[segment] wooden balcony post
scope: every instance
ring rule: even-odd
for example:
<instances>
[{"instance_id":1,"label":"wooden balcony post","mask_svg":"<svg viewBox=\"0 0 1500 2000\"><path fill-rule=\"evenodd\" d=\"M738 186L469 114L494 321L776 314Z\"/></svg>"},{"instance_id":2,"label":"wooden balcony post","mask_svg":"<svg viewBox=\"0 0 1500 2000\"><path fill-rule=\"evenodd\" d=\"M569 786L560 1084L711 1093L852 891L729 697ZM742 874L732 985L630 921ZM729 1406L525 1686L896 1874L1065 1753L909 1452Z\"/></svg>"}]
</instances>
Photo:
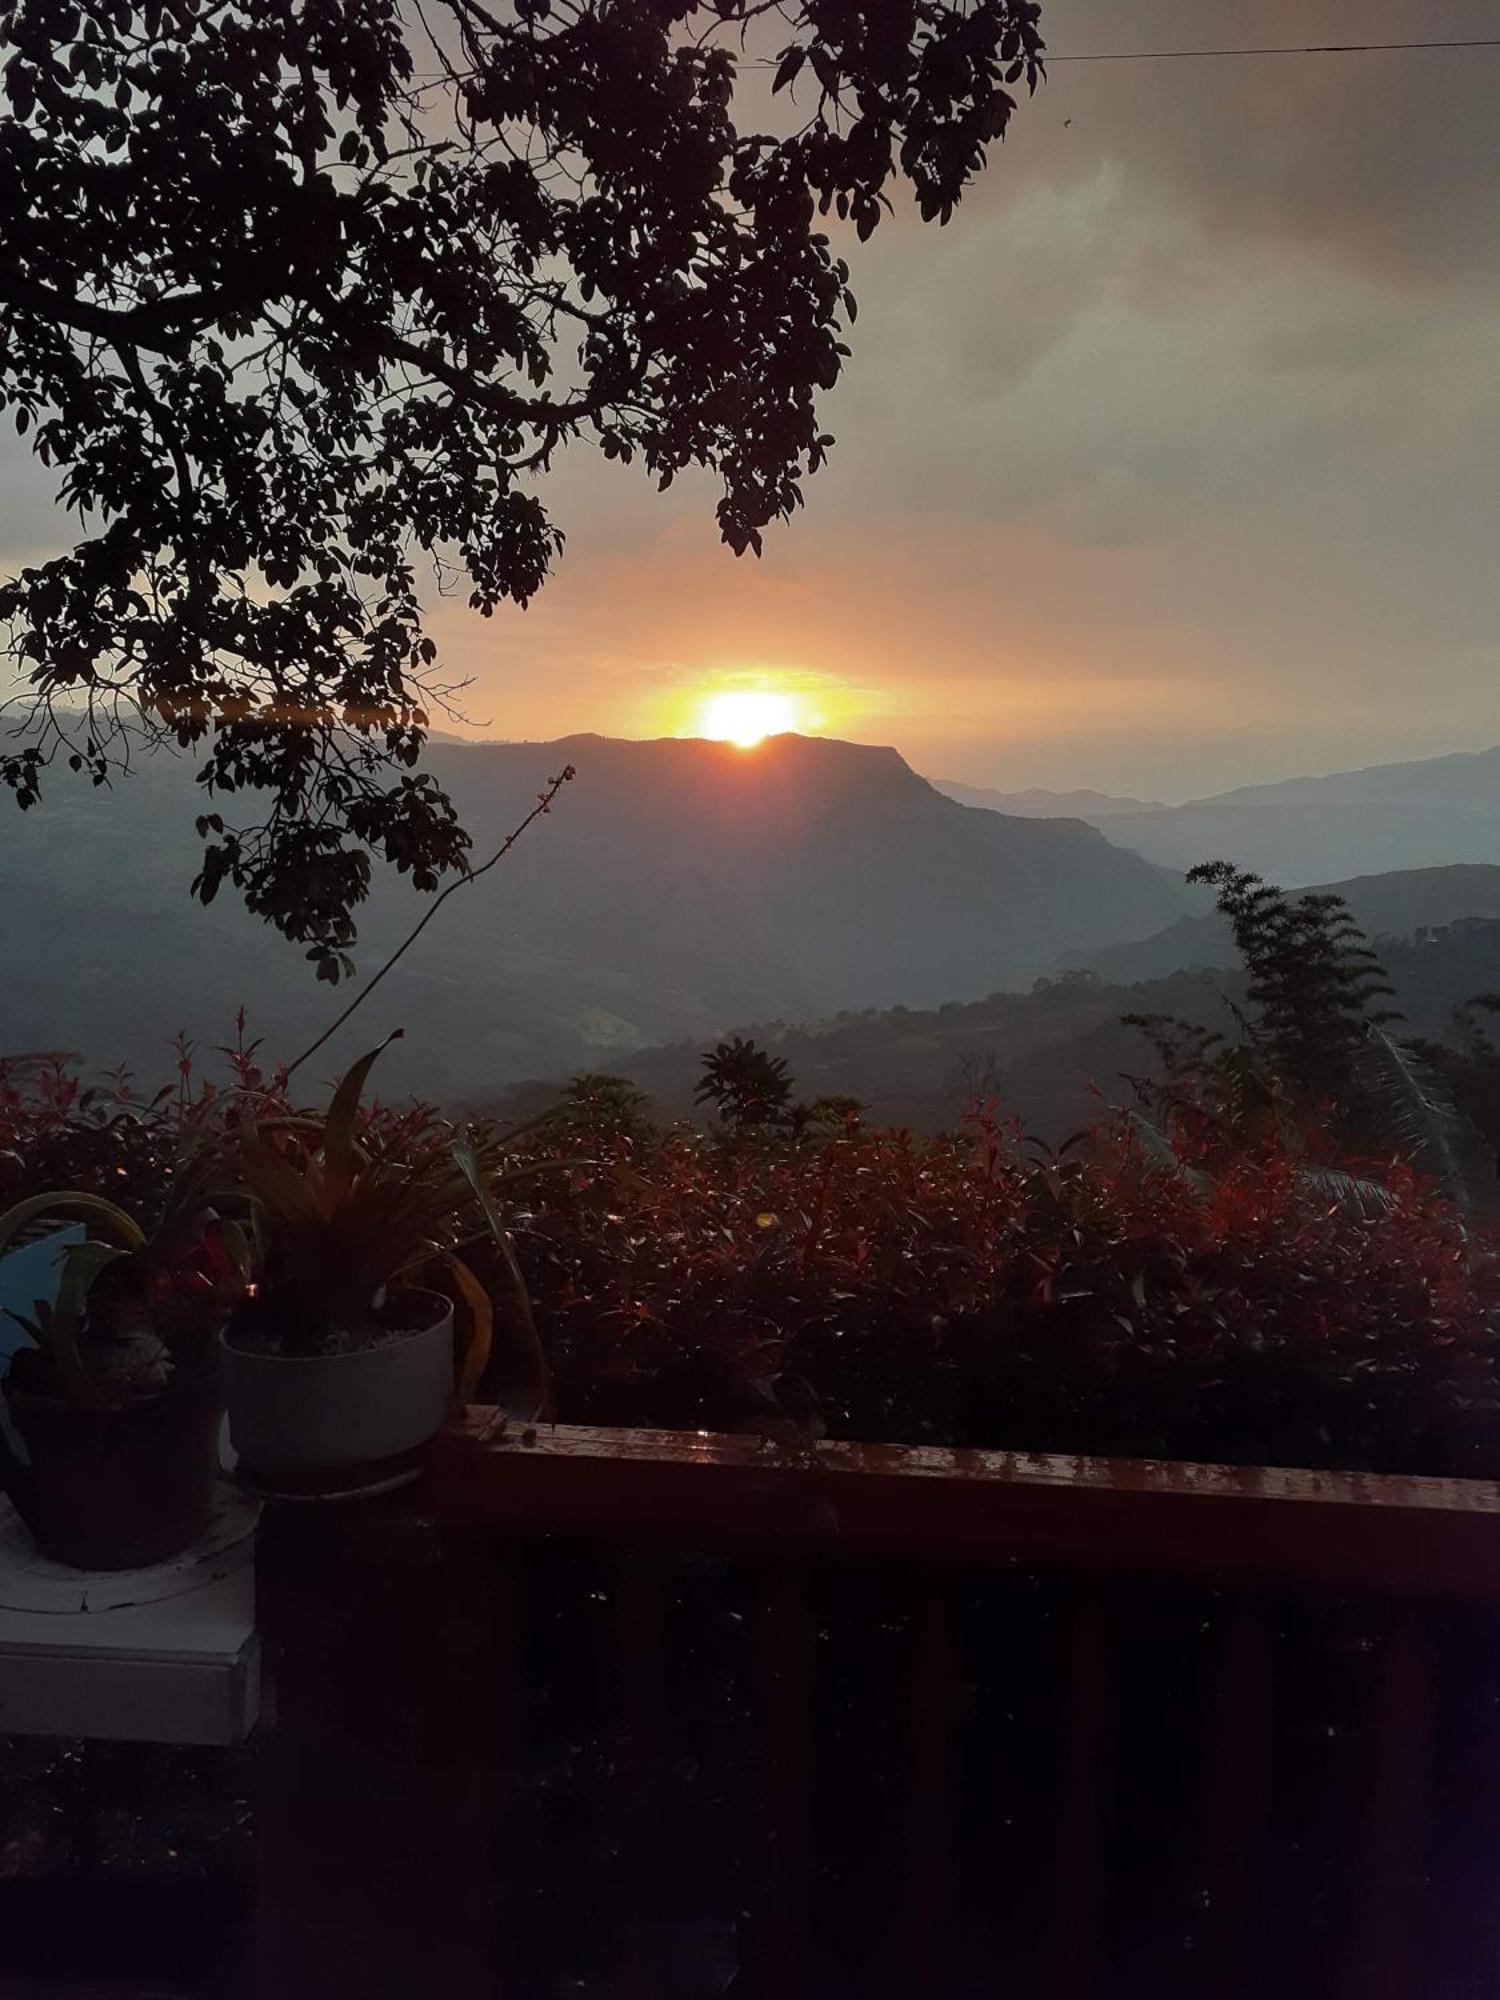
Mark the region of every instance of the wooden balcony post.
<instances>
[{"instance_id":1,"label":"wooden balcony post","mask_svg":"<svg viewBox=\"0 0 1500 2000\"><path fill-rule=\"evenodd\" d=\"M1217 1696L1218 1713L1209 1798L1209 1904L1207 1934L1209 1981L1213 2000L1242 2000L1249 1991L1255 1915L1266 1872L1266 1842L1272 1787L1274 1653L1266 1613L1260 1604L1248 1600L1230 1609L1220 1636Z\"/></svg>"},{"instance_id":2,"label":"wooden balcony post","mask_svg":"<svg viewBox=\"0 0 1500 2000\"><path fill-rule=\"evenodd\" d=\"M1405 2000L1422 1990L1417 1965L1424 1883L1422 1869L1429 1790L1431 1667L1429 1634L1425 1615L1417 1606L1402 1604L1390 1613L1379 1643L1372 1723L1368 1842L1368 1885L1361 2000Z\"/></svg>"},{"instance_id":3,"label":"wooden balcony post","mask_svg":"<svg viewBox=\"0 0 1500 2000\"><path fill-rule=\"evenodd\" d=\"M493 1686L484 1595L452 1534L442 1542L409 1493L341 1504L281 1503L268 1507L257 1559L258 1610L271 1698L256 1819L260 1883L256 1991L268 2000L408 2000L415 1994L476 1995L493 1991L490 1817L494 1771L489 1752Z\"/></svg>"}]
</instances>

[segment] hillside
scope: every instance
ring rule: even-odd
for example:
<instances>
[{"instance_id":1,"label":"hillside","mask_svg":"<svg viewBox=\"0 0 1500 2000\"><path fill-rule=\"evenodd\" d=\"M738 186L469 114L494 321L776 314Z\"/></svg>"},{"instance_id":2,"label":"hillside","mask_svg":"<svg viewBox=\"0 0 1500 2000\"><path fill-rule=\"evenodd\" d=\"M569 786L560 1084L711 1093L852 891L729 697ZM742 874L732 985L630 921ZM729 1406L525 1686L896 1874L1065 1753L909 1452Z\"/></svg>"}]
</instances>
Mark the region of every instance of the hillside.
<instances>
[{"instance_id":1,"label":"hillside","mask_svg":"<svg viewBox=\"0 0 1500 2000\"><path fill-rule=\"evenodd\" d=\"M996 993L980 1001L931 1009L864 1010L806 1026L767 1021L742 1029L787 1062L799 1095L849 1094L867 1105L872 1122L930 1131L953 1125L977 1093L996 1102L1001 1114L1055 1143L1096 1118L1101 1100L1129 1101L1128 1074L1149 1068L1149 1049L1139 1031L1121 1025L1125 1013L1168 1014L1234 1034L1230 1003L1244 1000L1239 971L1182 970L1134 983L1109 984L1082 970L1039 981L1029 993ZM1441 1039L1455 1005L1483 991L1500 991L1500 921L1469 918L1406 940L1387 940L1383 955L1408 1032ZM636 1054L613 1066L643 1087L661 1116L694 1117L693 1091L701 1069L702 1043L683 1042ZM555 1100L558 1083L534 1082L475 1105L511 1118L528 1116Z\"/></svg>"},{"instance_id":2,"label":"hillside","mask_svg":"<svg viewBox=\"0 0 1500 2000\"><path fill-rule=\"evenodd\" d=\"M967 999L1035 974L1064 951L1139 936L1168 922L1184 901L1158 871L1081 821L1034 822L965 808L939 795L891 750L785 736L750 754L717 743L576 737L548 744L434 744L429 765L452 791L482 857L524 813L549 775L572 761L578 779L494 875L454 900L326 1057L327 1071L399 1023L410 1033L386 1065L389 1088L456 1094L535 1074L615 1061L621 1053L678 1036L704 1037L748 1016L822 1016L843 1007ZM14 938L46 938L46 947L12 955L0 1000L0 1049L64 1047L160 1076L175 1030L218 1044L242 1004L273 1055L289 1055L326 1023L339 998L315 984L299 953L240 911L226 891L207 911L189 900L197 800L186 761L151 758L111 794L59 779L41 808L6 821L0 880ZM421 900L390 878L380 882L362 921L361 969L367 974L421 911Z\"/></svg>"},{"instance_id":3,"label":"hillside","mask_svg":"<svg viewBox=\"0 0 1500 2000\"><path fill-rule=\"evenodd\" d=\"M1438 927L1472 919L1500 919L1500 865L1473 864L1395 872L1318 885L1321 890L1340 895L1348 904L1355 919L1370 938L1408 937L1425 927ZM1144 940L1066 953L1058 961L1058 970L1090 969L1106 980L1126 983L1163 977L1183 968L1232 966L1236 959L1228 923L1214 911L1203 915L1183 917Z\"/></svg>"},{"instance_id":4,"label":"hillside","mask_svg":"<svg viewBox=\"0 0 1500 2000\"><path fill-rule=\"evenodd\" d=\"M1111 800L1100 810L1078 802L1072 808L1079 816L1109 827L1112 837L1162 865L1183 871L1204 860L1230 859L1290 888L1362 875L1473 863L1500 863L1500 749L1241 788L1179 805L1121 813L1125 802ZM1009 795L974 795L968 801L985 807Z\"/></svg>"}]
</instances>

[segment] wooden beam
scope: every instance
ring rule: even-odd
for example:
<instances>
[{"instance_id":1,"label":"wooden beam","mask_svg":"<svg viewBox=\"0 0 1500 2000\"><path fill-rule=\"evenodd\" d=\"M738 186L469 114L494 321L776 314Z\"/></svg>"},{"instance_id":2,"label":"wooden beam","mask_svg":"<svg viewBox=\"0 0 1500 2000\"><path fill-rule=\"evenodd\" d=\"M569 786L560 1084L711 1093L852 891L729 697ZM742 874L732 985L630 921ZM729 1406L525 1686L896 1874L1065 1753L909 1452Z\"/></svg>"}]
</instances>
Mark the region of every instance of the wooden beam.
<instances>
[{"instance_id":1,"label":"wooden beam","mask_svg":"<svg viewBox=\"0 0 1500 2000\"><path fill-rule=\"evenodd\" d=\"M468 1410L432 1448L425 1499L438 1518L525 1540L547 1533L612 1542L663 1541L703 1549L727 1548L984 1567L1029 1564L1159 1574L1211 1582L1500 1601L1500 1486L1490 1482L827 1442L799 1452L758 1439L706 1433L505 1425L493 1409Z\"/></svg>"}]
</instances>

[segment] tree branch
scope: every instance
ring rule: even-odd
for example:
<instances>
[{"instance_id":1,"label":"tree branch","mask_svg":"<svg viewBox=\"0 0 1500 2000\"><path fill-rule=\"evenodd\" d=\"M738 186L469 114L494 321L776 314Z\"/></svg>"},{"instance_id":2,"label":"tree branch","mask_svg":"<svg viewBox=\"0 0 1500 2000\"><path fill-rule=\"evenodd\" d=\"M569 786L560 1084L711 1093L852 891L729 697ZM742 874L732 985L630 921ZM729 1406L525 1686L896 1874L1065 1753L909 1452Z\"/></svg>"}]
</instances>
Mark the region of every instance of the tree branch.
<instances>
[{"instance_id":1,"label":"tree branch","mask_svg":"<svg viewBox=\"0 0 1500 2000\"><path fill-rule=\"evenodd\" d=\"M203 294L118 310L71 298L0 264L0 302L66 327L102 338L123 355L125 348L138 348L179 359L186 353L193 329L211 323L228 307L245 307L246 298ZM441 351L387 330L379 335L379 344L389 358L408 362L467 400L523 423L555 429L599 413L604 399L584 396L564 403L522 396L497 384L486 383L452 362Z\"/></svg>"},{"instance_id":2,"label":"tree branch","mask_svg":"<svg viewBox=\"0 0 1500 2000\"><path fill-rule=\"evenodd\" d=\"M605 406L602 398L583 397L561 404L542 398L529 398L495 384L487 383L450 361L442 352L388 331L380 336L381 347L392 359L405 360L461 396L524 423L556 428L595 415Z\"/></svg>"},{"instance_id":3,"label":"tree branch","mask_svg":"<svg viewBox=\"0 0 1500 2000\"><path fill-rule=\"evenodd\" d=\"M288 1078L337 1032L414 943L448 897L476 881L499 863L536 819L547 813L563 786L575 776L574 766L568 764L558 776L549 780L548 788L538 796L538 802L486 862L450 883L440 892L418 922L365 986L317 1039L285 1068L284 1077Z\"/></svg>"},{"instance_id":4,"label":"tree branch","mask_svg":"<svg viewBox=\"0 0 1500 2000\"><path fill-rule=\"evenodd\" d=\"M211 323L229 300L224 296L193 295L122 309L104 307L82 300L70 298L0 264L0 302L82 332L95 335L117 346L122 342L179 359L185 351L193 326Z\"/></svg>"}]
</instances>

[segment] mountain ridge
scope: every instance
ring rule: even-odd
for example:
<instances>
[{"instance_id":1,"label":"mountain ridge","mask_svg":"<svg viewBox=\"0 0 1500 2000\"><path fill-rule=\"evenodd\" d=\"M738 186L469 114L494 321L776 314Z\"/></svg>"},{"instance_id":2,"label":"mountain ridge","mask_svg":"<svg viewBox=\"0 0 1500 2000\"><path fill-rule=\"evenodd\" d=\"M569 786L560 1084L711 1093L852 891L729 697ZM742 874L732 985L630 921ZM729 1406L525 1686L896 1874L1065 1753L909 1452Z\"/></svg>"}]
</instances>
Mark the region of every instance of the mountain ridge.
<instances>
[{"instance_id":1,"label":"mountain ridge","mask_svg":"<svg viewBox=\"0 0 1500 2000\"><path fill-rule=\"evenodd\" d=\"M409 1034L382 1066L387 1087L448 1095L556 1068L580 1067L679 1035L710 1035L751 1014L820 1015L849 1004L926 1004L976 995L1041 972L1063 950L1155 930L1186 905L1161 873L1081 820L1032 821L968 809L940 795L891 748L793 736L770 739L752 753L700 739L633 740L576 735L534 744L435 743L424 764L452 792L479 859L494 851L565 763L580 774L492 877L452 903L326 1052L326 1075L398 1024ZM188 758L150 758L113 794L58 780L35 812L14 817L0 852L0 887L20 934L47 938L47 950L14 960L0 998L0 1049L76 1047L97 1067L125 1059L150 1079L167 1068L167 1038L180 1027L204 1045L223 1042L242 1003L272 1058L286 1059L319 1032L340 1001L315 983L301 958L223 894L208 910L189 901L197 795ZM382 872L361 916L360 970L366 979L426 907L424 900Z\"/></svg>"},{"instance_id":2,"label":"mountain ridge","mask_svg":"<svg viewBox=\"0 0 1500 2000\"><path fill-rule=\"evenodd\" d=\"M1131 817L1135 813L1172 810L1166 802L1109 794L1086 788L1064 791L1033 787L1010 791L967 784L959 781L935 778L930 780L936 790L960 803L1023 817L1077 817L1101 820Z\"/></svg>"},{"instance_id":3,"label":"mountain ridge","mask_svg":"<svg viewBox=\"0 0 1500 2000\"><path fill-rule=\"evenodd\" d=\"M1479 863L1500 864L1500 746L1486 749L1247 786L1162 808L1100 813L1091 821L1156 864L1184 872L1199 862L1226 858L1288 888L1422 868Z\"/></svg>"}]
</instances>

